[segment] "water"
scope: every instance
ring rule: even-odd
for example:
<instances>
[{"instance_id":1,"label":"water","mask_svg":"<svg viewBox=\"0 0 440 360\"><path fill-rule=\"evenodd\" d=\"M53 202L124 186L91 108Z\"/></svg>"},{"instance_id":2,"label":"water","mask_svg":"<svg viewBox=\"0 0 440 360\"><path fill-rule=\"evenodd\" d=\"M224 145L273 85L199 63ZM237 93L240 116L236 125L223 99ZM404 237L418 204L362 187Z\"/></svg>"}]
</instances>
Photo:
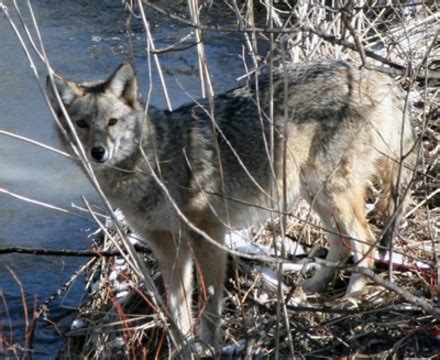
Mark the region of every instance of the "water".
<instances>
[{"instance_id":1,"label":"water","mask_svg":"<svg viewBox=\"0 0 440 360\"><path fill-rule=\"evenodd\" d=\"M136 64L144 94L148 86L145 33L139 20L133 20L133 58L126 31L127 14L120 1L105 1L41 0L32 2L51 65L64 76L77 80L86 80L106 77L122 60L131 59ZM85 177L66 158L35 146L0 134L0 187L14 193L70 210L72 203L82 205L81 194L94 201L98 199ZM52 120L37 83L17 39L5 18L0 15L0 129L24 136L58 148ZM26 294L29 310L33 307L34 298L41 303L60 287L86 259L12 254L0 256L0 310L0 323L3 327L3 334L10 336L9 318L11 322L13 342L23 344L25 321L19 285L10 272L15 272ZM89 241L87 235L92 223L0 193L0 247L25 246L38 248L73 249L88 249ZM213 33L206 36L206 50L215 91L220 92L236 84L235 78L244 72L240 58L242 38ZM160 56L173 106L189 101L188 96L200 97L196 47L183 52L170 52ZM52 325L39 319L33 344L34 359L50 359L55 358L62 341ZM189 28L178 26L168 19L154 15L152 30L158 48L169 46L182 36L189 32ZM55 302L51 309L51 315L61 315L67 308L79 304L84 295L80 280L64 298ZM151 104L165 108L165 102L157 74L154 72ZM160 5L169 9L172 5L178 12L186 9L169 1L162 1ZM30 21L25 2L19 2L28 25ZM43 84L46 77L42 63L37 63ZM4 1L15 19L13 8L9 1ZM221 18L214 8L211 18Z\"/></svg>"}]
</instances>

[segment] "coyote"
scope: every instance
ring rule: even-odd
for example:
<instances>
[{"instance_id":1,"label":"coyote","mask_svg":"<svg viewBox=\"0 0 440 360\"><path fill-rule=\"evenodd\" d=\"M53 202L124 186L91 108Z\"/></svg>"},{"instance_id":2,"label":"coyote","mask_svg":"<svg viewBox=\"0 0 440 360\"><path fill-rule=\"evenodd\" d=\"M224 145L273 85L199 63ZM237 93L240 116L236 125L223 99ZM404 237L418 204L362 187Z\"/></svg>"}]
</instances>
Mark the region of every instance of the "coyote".
<instances>
[{"instance_id":1,"label":"coyote","mask_svg":"<svg viewBox=\"0 0 440 360\"><path fill-rule=\"evenodd\" d=\"M193 265L197 264L198 279L208 293L199 328L199 339L218 349L222 295L226 263L226 252L214 243L223 244L225 235L232 228L241 228L269 217L270 212L292 206L299 195L305 198L320 217L323 227L327 229L330 246L326 260L333 263L344 262L352 252L356 266L373 268L375 238L366 220L365 205L367 182L374 179L383 184L378 206L386 216L394 220L397 211L396 194L405 194L415 163L412 150L415 140L401 91L391 78L379 72L359 68L350 62L336 61L317 61L300 64L288 64L271 72L260 71L246 84L214 97L212 109L205 99L187 104L173 111L162 111L151 106L146 113L138 94L138 86L133 66L125 62L106 80L93 83L78 83L54 76L56 90L48 83L47 91L53 108L68 135L73 134L56 95L57 91L104 192L114 207L122 209L129 225L149 243L160 264L166 290L169 313L182 334L188 338L194 338L194 321L192 315ZM331 266L320 269L301 285L306 292L319 292L324 290L337 271ZM367 281L359 272L353 272L346 293L362 290Z\"/></svg>"}]
</instances>

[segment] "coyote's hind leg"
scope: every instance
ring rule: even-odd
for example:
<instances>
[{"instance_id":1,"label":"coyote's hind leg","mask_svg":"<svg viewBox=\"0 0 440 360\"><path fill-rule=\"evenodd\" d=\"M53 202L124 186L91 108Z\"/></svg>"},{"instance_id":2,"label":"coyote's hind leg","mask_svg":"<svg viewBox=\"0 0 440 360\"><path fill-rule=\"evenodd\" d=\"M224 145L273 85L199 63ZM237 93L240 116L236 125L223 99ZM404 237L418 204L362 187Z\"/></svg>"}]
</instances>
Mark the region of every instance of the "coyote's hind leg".
<instances>
[{"instance_id":1,"label":"coyote's hind leg","mask_svg":"<svg viewBox=\"0 0 440 360\"><path fill-rule=\"evenodd\" d=\"M350 252L348 244L342 240L335 223L332 219L327 204L325 206L315 203L313 207L320 217L322 225L326 229L330 247L325 261L335 263L339 262L343 263L348 259ZM305 280L301 287L308 293L323 292L327 287L328 283L332 280L337 271L336 267L327 267L323 266L309 279Z\"/></svg>"},{"instance_id":2,"label":"coyote's hind leg","mask_svg":"<svg viewBox=\"0 0 440 360\"><path fill-rule=\"evenodd\" d=\"M312 202L314 208L318 213L323 223L332 232L328 234L330 242L330 248L326 260L330 262L345 262L351 252L353 255L355 264L360 267L372 268L374 264L374 249L371 248L374 242L374 237L369 227L365 214L364 207L365 203L363 187L349 186L342 190L338 191L332 190L329 186L325 186ZM319 269L313 277L304 282L303 287L306 292L318 292L323 290L334 275L337 269L323 266ZM349 293L361 290L365 285L367 280L364 275L357 273L352 273L347 291Z\"/></svg>"}]
</instances>

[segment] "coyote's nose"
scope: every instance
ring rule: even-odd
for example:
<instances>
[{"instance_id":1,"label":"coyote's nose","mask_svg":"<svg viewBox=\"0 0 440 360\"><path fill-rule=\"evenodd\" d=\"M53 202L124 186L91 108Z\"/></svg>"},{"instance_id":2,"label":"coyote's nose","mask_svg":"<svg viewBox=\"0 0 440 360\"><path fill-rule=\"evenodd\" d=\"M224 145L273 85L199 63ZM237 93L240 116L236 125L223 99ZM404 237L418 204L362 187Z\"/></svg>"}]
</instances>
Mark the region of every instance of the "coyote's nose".
<instances>
[{"instance_id":1,"label":"coyote's nose","mask_svg":"<svg viewBox=\"0 0 440 360\"><path fill-rule=\"evenodd\" d=\"M93 158L94 159L99 162L103 162L106 161L107 157L107 152L106 148L101 145L95 145L97 146L93 146L91 150L91 155Z\"/></svg>"}]
</instances>

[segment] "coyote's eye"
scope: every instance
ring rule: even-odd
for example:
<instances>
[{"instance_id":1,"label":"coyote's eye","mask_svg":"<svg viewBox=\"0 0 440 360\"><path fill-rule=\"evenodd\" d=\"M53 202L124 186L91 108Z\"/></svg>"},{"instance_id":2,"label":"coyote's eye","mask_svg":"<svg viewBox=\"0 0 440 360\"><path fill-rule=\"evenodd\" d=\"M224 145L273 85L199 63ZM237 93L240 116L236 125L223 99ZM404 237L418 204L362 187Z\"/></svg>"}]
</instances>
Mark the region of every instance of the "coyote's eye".
<instances>
[{"instance_id":1,"label":"coyote's eye","mask_svg":"<svg viewBox=\"0 0 440 360\"><path fill-rule=\"evenodd\" d=\"M109 122L108 123L109 126L111 126L115 125L118 121L118 119L114 118L110 118Z\"/></svg>"},{"instance_id":2,"label":"coyote's eye","mask_svg":"<svg viewBox=\"0 0 440 360\"><path fill-rule=\"evenodd\" d=\"M78 120L77 119L76 124L79 128L87 128L88 126L86 121L84 120Z\"/></svg>"}]
</instances>

